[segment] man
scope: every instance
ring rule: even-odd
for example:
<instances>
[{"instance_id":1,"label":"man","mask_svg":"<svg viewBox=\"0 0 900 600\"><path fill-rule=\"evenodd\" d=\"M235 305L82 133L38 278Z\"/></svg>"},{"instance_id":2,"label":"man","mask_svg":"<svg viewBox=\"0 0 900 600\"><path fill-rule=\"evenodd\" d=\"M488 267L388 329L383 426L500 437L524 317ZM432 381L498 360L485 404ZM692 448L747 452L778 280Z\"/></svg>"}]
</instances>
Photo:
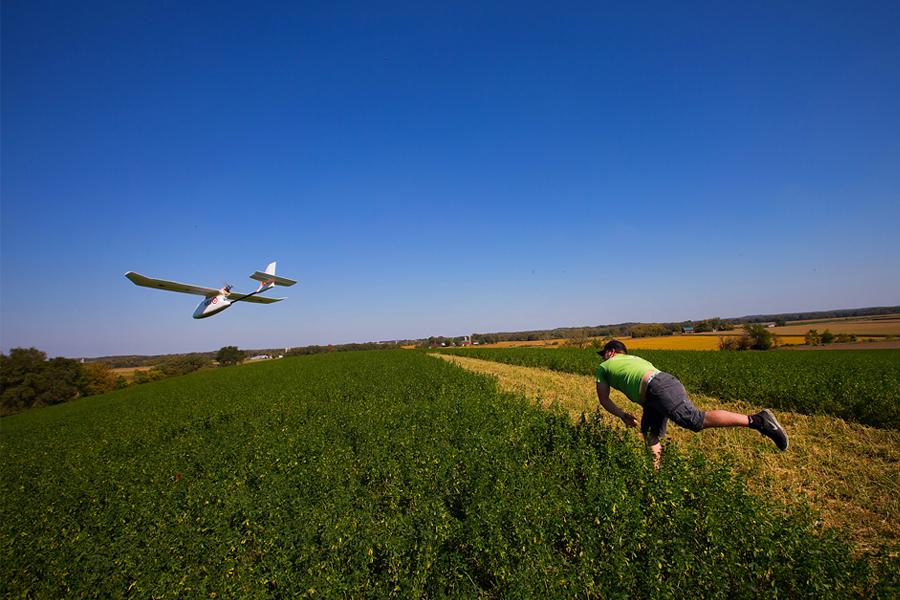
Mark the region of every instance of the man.
<instances>
[{"instance_id":1,"label":"man","mask_svg":"<svg viewBox=\"0 0 900 600\"><path fill-rule=\"evenodd\" d=\"M674 376L657 370L651 363L639 357L627 354L627 348L621 341L611 340L598 353L604 359L596 371L596 390L600 404L609 412L622 420L627 427L636 427L638 423L635 417L617 406L609 397L611 387L623 392L630 400L644 407L640 426L647 445L653 453L655 466L659 468L661 457L661 438L665 435L667 420L672 419L676 424L696 432L706 428L721 427L749 427L772 439L780 450L786 450L788 446L788 437L770 410L766 409L754 415L745 415L722 410L699 411L688 398L684 387Z\"/></svg>"}]
</instances>

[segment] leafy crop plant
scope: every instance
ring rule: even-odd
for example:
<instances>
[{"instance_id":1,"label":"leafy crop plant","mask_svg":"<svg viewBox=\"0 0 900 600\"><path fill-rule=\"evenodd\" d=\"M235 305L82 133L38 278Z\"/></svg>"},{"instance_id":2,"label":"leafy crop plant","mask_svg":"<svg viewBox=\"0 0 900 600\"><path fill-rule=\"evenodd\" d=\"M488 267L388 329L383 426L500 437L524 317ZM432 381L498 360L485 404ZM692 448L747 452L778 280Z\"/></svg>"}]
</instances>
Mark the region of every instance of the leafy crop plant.
<instances>
[{"instance_id":1,"label":"leafy crop plant","mask_svg":"<svg viewBox=\"0 0 900 600\"><path fill-rule=\"evenodd\" d=\"M897 583L896 570L876 571L868 561L855 558L841 533L820 529L803 509L788 514L751 495L726 471L706 465L700 457L670 454L661 472L653 471L643 450L629 437L590 423L573 427L564 415L544 412L519 397L501 394L493 381L410 350L319 355L185 375L0 420L0 491L0 559L3 596L48 598L110 596L159 597L599 597L833 597L878 595Z\"/></svg>"}]
</instances>

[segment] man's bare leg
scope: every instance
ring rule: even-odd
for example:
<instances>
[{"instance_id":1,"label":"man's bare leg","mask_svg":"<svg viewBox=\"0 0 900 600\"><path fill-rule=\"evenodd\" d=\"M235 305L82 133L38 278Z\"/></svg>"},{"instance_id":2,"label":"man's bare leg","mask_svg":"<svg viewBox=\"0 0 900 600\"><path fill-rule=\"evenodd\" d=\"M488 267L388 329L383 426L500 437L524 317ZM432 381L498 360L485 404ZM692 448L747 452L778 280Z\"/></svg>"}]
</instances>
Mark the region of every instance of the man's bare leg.
<instances>
[{"instance_id":1,"label":"man's bare leg","mask_svg":"<svg viewBox=\"0 0 900 600\"><path fill-rule=\"evenodd\" d=\"M769 409L765 409L759 413L752 415L745 415L722 410L713 410L705 413L703 425L703 429L719 427L751 427L774 441L780 450L786 450L788 446L788 436Z\"/></svg>"},{"instance_id":2,"label":"man's bare leg","mask_svg":"<svg viewBox=\"0 0 900 600\"><path fill-rule=\"evenodd\" d=\"M703 424L703 428L730 427L747 427L750 423L749 416L722 410L713 410L705 413Z\"/></svg>"}]
</instances>

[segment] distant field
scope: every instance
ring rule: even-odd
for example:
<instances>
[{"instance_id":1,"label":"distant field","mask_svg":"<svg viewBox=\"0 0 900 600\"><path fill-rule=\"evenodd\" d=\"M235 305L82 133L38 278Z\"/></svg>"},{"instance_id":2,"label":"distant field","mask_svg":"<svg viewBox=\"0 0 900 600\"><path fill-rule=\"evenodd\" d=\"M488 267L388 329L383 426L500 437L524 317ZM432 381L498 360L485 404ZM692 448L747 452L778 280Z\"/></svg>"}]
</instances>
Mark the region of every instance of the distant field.
<instances>
[{"instance_id":1,"label":"distant field","mask_svg":"<svg viewBox=\"0 0 900 600\"><path fill-rule=\"evenodd\" d=\"M883 340L877 341L879 338L855 343L836 343L820 346L785 346L786 349L803 351L810 350L869 350L892 349L900 349L900 339Z\"/></svg>"},{"instance_id":2,"label":"distant field","mask_svg":"<svg viewBox=\"0 0 900 600\"><path fill-rule=\"evenodd\" d=\"M138 371L148 371L153 367L121 367L119 368L115 368L109 369L113 372L120 375L131 375Z\"/></svg>"},{"instance_id":3,"label":"distant field","mask_svg":"<svg viewBox=\"0 0 900 600\"><path fill-rule=\"evenodd\" d=\"M775 326L767 329L780 337L798 336L802 337L810 330L815 328L820 334L827 329L836 334L840 333L853 334L859 337L868 336L875 338L890 336L900 336L900 315L881 315L872 317L862 317L827 319L813 321L789 322L783 326ZM734 330L723 332L707 332L691 334L697 336L739 335L744 329L738 325Z\"/></svg>"},{"instance_id":4,"label":"distant field","mask_svg":"<svg viewBox=\"0 0 900 600\"><path fill-rule=\"evenodd\" d=\"M738 335L742 331L734 331L711 334L697 334L645 337L641 338L622 337L618 338L626 343L629 348L640 349L671 350L719 350L719 336ZM556 339L554 340L526 341L511 341L480 345L479 348L549 347L563 346L570 340L564 339ZM804 344L804 336L795 336L779 336L781 343L785 345ZM591 338L595 339L606 339L604 338Z\"/></svg>"},{"instance_id":5,"label":"distant field","mask_svg":"<svg viewBox=\"0 0 900 600\"><path fill-rule=\"evenodd\" d=\"M564 344L570 340L563 338L559 338L557 339L522 341L504 341L491 344L482 344L481 347L505 348L510 347L533 347L556 346Z\"/></svg>"},{"instance_id":6,"label":"distant field","mask_svg":"<svg viewBox=\"0 0 900 600\"><path fill-rule=\"evenodd\" d=\"M803 345L805 341L804 336L811 329L817 329L820 334L827 329L835 334L849 334L856 335L859 342L878 341L886 337L900 337L900 315L878 315L880 316L827 319L797 323L789 323L785 326L768 328L772 333L778 336L780 343L786 346ZM660 350L719 350L719 337L740 335L744 331L740 325L729 331L637 338L621 337L630 348ZM481 344L480 348L551 347L564 346L571 340L562 339L526 341L507 341L490 344ZM840 346L845 349L853 349L855 346Z\"/></svg>"},{"instance_id":7,"label":"distant field","mask_svg":"<svg viewBox=\"0 0 900 600\"><path fill-rule=\"evenodd\" d=\"M810 319L798 321L791 321L790 324L795 325L808 325L816 326L824 323L853 321L851 322L864 321L888 321L900 319L900 314L896 313L877 315L865 316L839 317L816 319Z\"/></svg>"},{"instance_id":8,"label":"distant field","mask_svg":"<svg viewBox=\"0 0 900 600\"><path fill-rule=\"evenodd\" d=\"M135 373L141 371L145 372L150 370L152 367L123 367L121 368L116 368L110 369L112 372L123 377L127 381L131 381L134 379Z\"/></svg>"},{"instance_id":9,"label":"distant field","mask_svg":"<svg viewBox=\"0 0 900 600\"><path fill-rule=\"evenodd\" d=\"M827 329L833 333L839 333L854 334L858 336L900 336L900 317L879 319L866 319L831 321L825 321L813 323L797 324L788 324L783 326L770 329L778 335L804 334L811 329L815 329L820 333Z\"/></svg>"},{"instance_id":10,"label":"distant field","mask_svg":"<svg viewBox=\"0 0 900 600\"><path fill-rule=\"evenodd\" d=\"M629 349L676 350L719 350L719 337L742 333L739 331L734 332L724 332L713 334L695 334L637 338L621 338ZM784 345L804 344L804 336L779 336L780 343Z\"/></svg>"}]
</instances>

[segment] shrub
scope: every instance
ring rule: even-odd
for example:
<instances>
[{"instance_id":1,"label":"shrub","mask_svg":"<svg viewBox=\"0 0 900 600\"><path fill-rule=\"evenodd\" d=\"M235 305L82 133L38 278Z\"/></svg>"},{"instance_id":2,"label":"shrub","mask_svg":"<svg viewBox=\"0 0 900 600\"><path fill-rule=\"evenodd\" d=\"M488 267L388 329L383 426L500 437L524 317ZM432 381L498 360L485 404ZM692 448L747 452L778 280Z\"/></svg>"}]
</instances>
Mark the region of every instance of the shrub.
<instances>
[{"instance_id":1,"label":"shrub","mask_svg":"<svg viewBox=\"0 0 900 600\"><path fill-rule=\"evenodd\" d=\"M221 365L225 366L237 364L243 361L245 356L244 352L239 350L237 346L224 346L216 353L216 359L219 363Z\"/></svg>"},{"instance_id":2,"label":"shrub","mask_svg":"<svg viewBox=\"0 0 900 600\"><path fill-rule=\"evenodd\" d=\"M118 386L117 381L117 377L113 371L105 364L100 362L92 362L82 365L84 380L84 391L85 395L93 395L105 393L115 390Z\"/></svg>"},{"instance_id":3,"label":"shrub","mask_svg":"<svg viewBox=\"0 0 900 600\"><path fill-rule=\"evenodd\" d=\"M84 384L82 367L77 361L60 357L48 360L45 353L34 348L12 348L9 355L0 354L0 414L10 414L35 407L47 406L68 401L78 397Z\"/></svg>"},{"instance_id":4,"label":"shrub","mask_svg":"<svg viewBox=\"0 0 900 600\"><path fill-rule=\"evenodd\" d=\"M719 336L719 349L726 351L740 351L749 350L752 344L750 337L745 334L735 336Z\"/></svg>"},{"instance_id":5,"label":"shrub","mask_svg":"<svg viewBox=\"0 0 900 600\"><path fill-rule=\"evenodd\" d=\"M746 324L744 327L745 333L750 339L750 348L754 350L767 350L778 346L778 338L763 325L759 324Z\"/></svg>"}]
</instances>

